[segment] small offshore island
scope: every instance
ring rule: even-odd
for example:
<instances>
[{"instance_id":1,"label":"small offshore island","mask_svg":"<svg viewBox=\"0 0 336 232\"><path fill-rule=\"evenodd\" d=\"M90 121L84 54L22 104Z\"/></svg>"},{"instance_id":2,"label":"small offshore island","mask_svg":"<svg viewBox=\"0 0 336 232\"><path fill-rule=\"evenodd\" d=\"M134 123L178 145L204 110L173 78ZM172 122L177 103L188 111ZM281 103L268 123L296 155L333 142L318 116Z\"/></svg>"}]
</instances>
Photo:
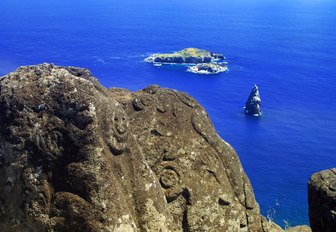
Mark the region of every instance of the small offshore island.
<instances>
[{"instance_id":1,"label":"small offshore island","mask_svg":"<svg viewBox=\"0 0 336 232\"><path fill-rule=\"evenodd\" d=\"M198 74L217 74L228 70L226 63L224 61L225 57L221 54L211 52L206 50L195 48L188 48L172 53L163 54L157 53L159 54L152 54L144 60L149 63L153 63L156 66L160 66L163 64L180 64L193 65L188 67L187 71Z\"/></svg>"}]
</instances>

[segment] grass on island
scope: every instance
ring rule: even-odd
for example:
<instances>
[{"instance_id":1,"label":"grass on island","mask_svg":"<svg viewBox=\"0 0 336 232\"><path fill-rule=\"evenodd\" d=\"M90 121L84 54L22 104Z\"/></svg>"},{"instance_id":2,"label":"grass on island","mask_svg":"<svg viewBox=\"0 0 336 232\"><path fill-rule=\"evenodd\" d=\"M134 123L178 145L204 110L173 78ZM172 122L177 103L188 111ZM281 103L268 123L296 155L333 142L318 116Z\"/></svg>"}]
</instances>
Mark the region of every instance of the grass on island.
<instances>
[{"instance_id":1,"label":"grass on island","mask_svg":"<svg viewBox=\"0 0 336 232\"><path fill-rule=\"evenodd\" d=\"M154 56L165 57L205 57L210 56L210 52L205 50L194 48L187 48L173 53L159 54L154 54Z\"/></svg>"}]
</instances>

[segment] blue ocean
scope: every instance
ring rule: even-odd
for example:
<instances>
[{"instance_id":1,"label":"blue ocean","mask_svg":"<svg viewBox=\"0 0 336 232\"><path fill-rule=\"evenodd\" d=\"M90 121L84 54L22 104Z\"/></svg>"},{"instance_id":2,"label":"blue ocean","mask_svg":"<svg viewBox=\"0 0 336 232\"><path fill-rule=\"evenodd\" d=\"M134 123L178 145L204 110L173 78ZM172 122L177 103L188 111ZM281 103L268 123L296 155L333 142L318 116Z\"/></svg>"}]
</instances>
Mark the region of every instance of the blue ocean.
<instances>
[{"instance_id":1,"label":"blue ocean","mask_svg":"<svg viewBox=\"0 0 336 232\"><path fill-rule=\"evenodd\" d=\"M203 105L208 112L219 134L235 148L251 181L263 215L268 216L283 226L288 225L308 224L307 184L311 173L336 166L336 29L336 1L320 0L239 0L235 1L217 0L172 0L168 1L148 0L56 0L0 0L0 77L20 66L49 62L60 65L88 67L105 87L122 87L135 91L154 84L187 92ZM216 75L199 75L186 72L184 66L171 66L155 67L142 60L151 53L176 51L189 47L195 47L225 54L230 71ZM242 109L254 84L258 84L261 96L263 115L259 118L244 116Z\"/></svg>"}]
</instances>

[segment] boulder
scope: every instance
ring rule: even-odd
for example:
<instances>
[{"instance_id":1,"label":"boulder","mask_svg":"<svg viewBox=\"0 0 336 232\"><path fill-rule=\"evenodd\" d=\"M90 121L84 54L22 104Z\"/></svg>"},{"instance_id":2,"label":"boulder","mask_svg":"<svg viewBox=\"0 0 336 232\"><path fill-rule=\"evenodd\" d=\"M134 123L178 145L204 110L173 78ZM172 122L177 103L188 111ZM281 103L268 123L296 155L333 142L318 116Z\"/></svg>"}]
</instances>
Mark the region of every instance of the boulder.
<instances>
[{"instance_id":1,"label":"boulder","mask_svg":"<svg viewBox=\"0 0 336 232\"><path fill-rule=\"evenodd\" d=\"M17 231L149 231L250 231L254 232L283 231L280 227L262 217L249 180L245 173L234 149L217 134L206 111L190 95L175 90L152 86L136 92L115 88L107 89L101 86L88 70L71 67L60 67L50 64L22 67L0 79L0 231L12 232Z\"/></svg>"},{"instance_id":2,"label":"boulder","mask_svg":"<svg viewBox=\"0 0 336 232\"><path fill-rule=\"evenodd\" d=\"M308 191L309 213L311 227L314 232L332 232L336 231L336 168L331 169L323 171L313 174L310 179L308 186Z\"/></svg>"}]
</instances>

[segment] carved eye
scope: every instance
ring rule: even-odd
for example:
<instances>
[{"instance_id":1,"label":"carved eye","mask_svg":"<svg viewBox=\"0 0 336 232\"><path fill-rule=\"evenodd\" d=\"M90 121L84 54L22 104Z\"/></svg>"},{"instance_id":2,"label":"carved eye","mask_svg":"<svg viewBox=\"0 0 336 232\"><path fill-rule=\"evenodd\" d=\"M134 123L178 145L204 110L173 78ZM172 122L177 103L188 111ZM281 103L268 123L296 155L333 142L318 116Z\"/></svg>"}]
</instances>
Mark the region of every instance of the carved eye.
<instances>
[{"instance_id":1,"label":"carved eye","mask_svg":"<svg viewBox=\"0 0 336 232\"><path fill-rule=\"evenodd\" d=\"M126 119L126 117L123 117L122 120L125 121Z\"/></svg>"},{"instance_id":2,"label":"carved eye","mask_svg":"<svg viewBox=\"0 0 336 232\"><path fill-rule=\"evenodd\" d=\"M116 117L115 116L114 121L118 121L118 118Z\"/></svg>"}]
</instances>

